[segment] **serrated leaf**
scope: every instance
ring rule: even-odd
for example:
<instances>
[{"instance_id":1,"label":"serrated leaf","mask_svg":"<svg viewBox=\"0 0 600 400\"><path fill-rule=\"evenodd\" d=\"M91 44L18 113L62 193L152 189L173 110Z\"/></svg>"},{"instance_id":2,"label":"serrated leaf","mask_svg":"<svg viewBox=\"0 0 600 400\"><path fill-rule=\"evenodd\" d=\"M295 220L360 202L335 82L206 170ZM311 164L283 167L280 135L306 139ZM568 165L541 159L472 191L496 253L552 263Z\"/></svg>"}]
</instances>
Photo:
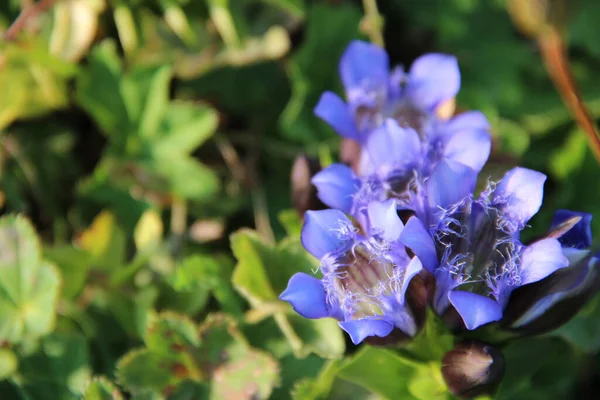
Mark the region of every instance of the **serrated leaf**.
<instances>
[{"instance_id":1,"label":"serrated leaf","mask_svg":"<svg viewBox=\"0 0 600 400\"><path fill-rule=\"evenodd\" d=\"M343 379L360 385L375 393L380 395L388 399L408 399L413 398L409 390L409 386L411 379L415 374L419 365L414 362L404 358L389 350L365 346L360 351L346 362L339 370L339 377Z\"/></svg>"},{"instance_id":2,"label":"serrated leaf","mask_svg":"<svg viewBox=\"0 0 600 400\"><path fill-rule=\"evenodd\" d=\"M83 400L122 400L123 396L115 385L107 379L103 377L94 377L85 390L83 396Z\"/></svg>"},{"instance_id":3,"label":"serrated leaf","mask_svg":"<svg viewBox=\"0 0 600 400\"><path fill-rule=\"evenodd\" d=\"M191 351L200 345L197 328L193 322L184 316L169 312L164 312L158 315L153 313L149 317L144 340L148 348L153 352L160 354L172 354L180 352Z\"/></svg>"},{"instance_id":4,"label":"serrated leaf","mask_svg":"<svg viewBox=\"0 0 600 400\"><path fill-rule=\"evenodd\" d=\"M169 312L151 316L145 338L147 348L132 351L120 360L117 367L119 382L136 394L145 392L164 393L176 391L183 393L209 393L208 399L236 399L267 398L278 380L278 364L272 357L265 353L251 348L238 330L233 319L222 315L212 315L198 328L186 317ZM199 387L190 381L198 383L203 382ZM183 390L182 386L188 385L188 390ZM209 386L206 392L203 385Z\"/></svg>"},{"instance_id":5,"label":"serrated leaf","mask_svg":"<svg viewBox=\"0 0 600 400\"><path fill-rule=\"evenodd\" d=\"M141 349L137 350L132 350L119 360L116 367L116 373L118 382L130 391L135 394L139 392L155 391L159 392L168 386L177 382L175 367L179 363L171 358L166 358L160 354L156 354L146 349Z\"/></svg>"},{"instance_id":6,"label":"serrated leaf","mask_svg":"<svg viewBox=\"0 0 600 400\"><path fill-rule=\"evenodd\" d=\"M213 315L207 319L200 329L200 334L202 338L203 360L205 370L211 371L212 381L210 398L216 400L253 399L252 398L264 399L268 398L279 378L278 373L278 363L266 353L250 348L246 341L238 330L233 319L220 315Z\"/></svg>"},{"instance_id":7,"label":"serrated leaf","mask_svg":"<svg viewBox=\"0 0 600 400\"><path fill-rule=\"evenodd\" d=\"M289 240L281 242L278 247L265 243L255 232L248 230L240 230L230 237L232 250L238 261L232 280L235 287L252 305L259 313L261 307L279 301L278 296L286 287L289 279L295 272L305 272L310 274L317 265L315 260L305 251L297 240ZM343 335L335 320L331 319L310 320L305 319L290 311L290 314L275 311L274 317L282 332L289 341L295 354L299 357L304 357L312 352L327 358L335 358L343 354L345 347Z\"/></svg>"},{"instance_id":8,"label":"serrated leaf","mask_svg":"<svg viewBox=\"0 0 600 400\"><path fill-rule=\"evenodd\" d=\"M40 244L36 234L29 221L21 217L7 216L0 218L0 321L0 341L4 340L10 343L19 343L24 340L34 340L50 332L53 328L56 317L56 305L58 300L60 284L60 276L55 266L41 258Z\"/></svg>"}]
</instances>

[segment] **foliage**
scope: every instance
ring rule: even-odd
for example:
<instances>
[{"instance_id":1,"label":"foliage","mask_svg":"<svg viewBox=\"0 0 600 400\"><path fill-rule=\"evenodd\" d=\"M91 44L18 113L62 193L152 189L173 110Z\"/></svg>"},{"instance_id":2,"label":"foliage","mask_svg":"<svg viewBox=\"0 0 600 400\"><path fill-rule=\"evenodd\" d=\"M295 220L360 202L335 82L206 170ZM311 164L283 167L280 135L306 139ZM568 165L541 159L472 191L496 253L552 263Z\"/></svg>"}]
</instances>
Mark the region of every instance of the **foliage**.
<instances>
[{"instance_id":1,"label":"foliage","mask_svg":"<svg viewBox=\"0 0 600 400\"><path fill-rule=\"evenodd\" d=\"M340 92L338 60L350 39L365 38L369 28L360 1L254 0L72 0L54 1L48 9L36 8L33 1L8 1L0 6L0 73L0 350L0 398L9 400L208 399L451 399L440 372L441 356L453 346L453 335L431 314L425 329L410 346L400 349L350 345L333 319L306 320L277 298L294 272L312 273L319 265L299 244L300 222L291 207L289 171L295 157L302 152L324 161L339 158L339 138L311 112L325 89ZM481 175L487 179L517 164L548 173L544 207L531 223L529 238L546 231L555 208L565 208L594 213L593 232L600 235L600 192L596 184L599 170L581 130L575 125L547 75L534 44L517 33L506 12L504 0L401 0L378 3L385 22L384 38L393 63L407 65L427 51L453 52L459 60L463 80L458 109L482 109L493 124L494 147L490 165ZM597 391L600 305L596 297L574 319L546 337L497 342L504 350L508 371L494 398L586 397ZM600 50L593 27L600 8L596 0L580 0L571 11L567 39L575 76L594 118L600 117ZM24 8L32 10L17 33L8 29Z\"/></svg>"}]
</instances>

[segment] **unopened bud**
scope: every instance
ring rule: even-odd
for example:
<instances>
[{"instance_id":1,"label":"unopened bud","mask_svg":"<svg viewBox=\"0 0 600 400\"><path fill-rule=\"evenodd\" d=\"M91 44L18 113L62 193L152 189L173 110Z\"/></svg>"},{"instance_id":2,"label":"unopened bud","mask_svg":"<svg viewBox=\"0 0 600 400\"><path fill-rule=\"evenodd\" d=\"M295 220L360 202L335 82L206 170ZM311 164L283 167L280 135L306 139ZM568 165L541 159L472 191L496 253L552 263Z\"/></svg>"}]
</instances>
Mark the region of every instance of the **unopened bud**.
<instances>
[{"instance_id":1,"label":"unopened bud","mask_svg":"<svg viewBox=\"0 0 600 400\"><path fill-rule=\"evenodd\" d=\"M345 138L341 141L340 148L340 158L343 163L349 166L356 172L358 172L360 165L362 150L360 143L352 139Z\"/></svg>"},{"instance_id":2,"label":"unopened bud","mask_svg":"<svg viewBox=\"0 0 600 400\"><path fill-rule=\"evenodd\" d=\"M569 266L559 270L542 280L519 288L512 293L506 307L502 324L507 329L525 335L539 334L548 332L559 327L570 320L600 289L600 261L587 250L567 249L563 250L569 261Z\"/></svg>"},{"instance_id":3,"label":"unopened bud","mask_svg":"<svg viewBox=\"0 0 600 400\"><path fill-rule=\"evenodd\" d=\"M326 208L324 204L318 199L316 188L312 185L311 180L314 175L322 169L317 159L310 158L303 154L296 157L291 172L291 176L292 202L299 216L302 217L307 210L318 210Z\"/></svg>"},{"instance_id":4,"label":"unopened bud","mask_svg":"<svg viewBox=\"0 0 600 400\"><path fill-rule=\"evenodd\" d=\"M446 353L442 361L442 374L446 384L450 392L455 395L464 398L471 398L476 396L494 391L499 384L503 376L505 367L504 357L500 351L489 345L481 342L470 341L457 344L454 349Z\"/></svg>"}]
</instances>

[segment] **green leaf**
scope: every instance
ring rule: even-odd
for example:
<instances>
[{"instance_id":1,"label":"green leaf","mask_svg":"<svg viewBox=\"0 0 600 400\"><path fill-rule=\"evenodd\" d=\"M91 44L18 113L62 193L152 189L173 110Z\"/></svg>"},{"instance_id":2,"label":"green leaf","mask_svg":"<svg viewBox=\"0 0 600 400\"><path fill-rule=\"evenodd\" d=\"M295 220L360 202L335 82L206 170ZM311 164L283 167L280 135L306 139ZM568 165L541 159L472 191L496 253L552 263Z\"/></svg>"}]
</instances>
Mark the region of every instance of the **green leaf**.
<instances>
[{"instance_id":1,"label":"green leaf","mask_svg":"<svg viewBox=\"0 0 600 400\"><path fill-rule=\"evenodd\" d=\"M268 307L274 302L278 302L278 296L287 286L289 278L296 272L305 272L310 274L317 265L316 261L305 251L297 240L291 240L284 241L277 246L266 244L255 232L248 230L240 230L232 235L230 239L233 252L238 261L232 280L235 287L251 304L256 311L260 312L262 307ZM343 354L345 347L343 335L335 320L330 318L315 320L304 319L291 311L291 307L287 306L287 313L274 309L274 317L281 331L289 341L295 354L299 357L304 357L313 352L325 358L335 358Z\"/></svg>"},{"instance_id":2,"label":"green leaf","mask_svg":"<svg viewBox=\"0 0 600 400\"><path fill-rule=\"evenodd\" d=\"M210 315L199 328L185 317L172 313L162 313L150 317L145 337L146 348L131 351L120 360L117 366L118 381L135 394L152 393L170 393L177 389L181 393L204 393L204 389L190 382L209 384L209 399L234 399L268 398L278 379L278 364L272 357L265 353L251 348L241 335L232 319L219 315Z\"/></svg>"},{"instance_id":3,"label":"green leaf","mask_svg":"<svg viewBox=\"0 0 600 400\"><path fill-rule=\"evenodd\" d=\"M590 354L597 352L600 348L600 296L596 295L594 299L591 301L567 323L550 334L561 337L573 346L573 347Z\"/></svg>"},{"instance_id":4,"label":"green leaf","mask_svg":"<svg viewBox=\"0 0 600 400\"><path fill-rule=\"evenodd\" d=\"M93 262L93 258L91 254L83 249L78 248L71 245L58 245L53 247L48 247L44 249L44 256L50 261L56 264L61 273L63 279L61 291L61 297L68 299L73 299L79 294L85 285L89 270Z\"/></svg>"},{"instance_id":5,"label":"green leaf","mask_svg":"<svg viewBox=\"0 0 600 400\"><path fill-rule=\"evenodd\" d=\"M313 379L305 378L297 381L291 393L293 400L304 400L327 399L332 387L342 361L336 360L327 362L319 373L317 377Z\"/></svg>"},{"instance_id":6,"label":"green leaf","mask_svg":"<svg viewBox=\"0 0 600 400\"><path fill-rule=\"evenodd\" d=\"M107 379L103 377L94 377L85 390L83 396L83 400L122 400L123 396L115 385Z\"/></svg>"},{"instance_id":7,"label":"green leaf","mask_svg":"<svg viewBox=\"0 0 600 400\"><path fill-rule=\"evenodd\" d=\"M91 114L107 136L121 142L121 137L129 133L131 129L131 122L127 114L127 109L122 97L120 85L122 70L121 62L118 56L115 43L110 40L104 40L101 44L97 45L90 54L88 68L80 74L77 80L76 93L77 100L87 112Z\"/></svg>"},{"instance_id":8,"label":"green leaf","mask_svg":"<svg viewBox=\"0 0 600 400\"><path fill-rule=\"evenodd\" d=\"M168 108L160 127L160 136L154 143L155 151L159 154L188 154L197 148L215 133L218 125L218 114L211 108L183 102L173 102Z\"/></svg>"},{"instance_id":9,"label":"green leaf","mask_svg":"<svg viewBox=\"0 0 600 400\"><path fill-rule=\"evenodd\" d=\"M278 220L283 226L288 236L295 237L299 237L301 232L302 226L302 222L299 217L295 209L287 209L281 211L278 216Z\"/></svg>"},{"instance_id":10,"label":"green leaf","mask_svg":"<svg viewBox=\"0 0 600 400\"><path fill-rule=\"evenodd\" d=\"M410 380L408 387L409 392L417 399L422 400L435 400L450 399L452 398L448 391L441 373L441 364L438 362L431 362L431 363L418 366L416 374Z\"/></svg>"},{"instance_id":11,"label":"green leaf","mask_svg":"<svg viewBox=\"0 0 600 400\"><path fill-rule=\"evenodd\" d=\"M18 366L18 361L17 357L13 351L9 349L3 348L0 351L0 381L5 379L11 376L17 370Z\"/></svg>"},{"instance_id":12,"label":"green leaf","mask_svg":"<svg viewBox=\"0 0 600 400\"><path fill-rule=\"evenodd\" d=\"M250 399L255 398L264 399L268 398L279 378L278 363L266 353L250 348L237 329L232 319L219 315L213 315L207 319L200 328L200 335L203 341L202 348L204 368L210 372L213 382L211 386L211 399Z\"/></svg>"},{"instance_id":13,"label":"green leaf","mask_svg":"<svg viewBox=\"0 0 600 400\"><path fill-rule=\"evenodd\" d=\"M220 182L214 171L189 156L183 156L179 154L172 154L168 156L162 155L153 161L152 169L158 172L166 178L169 182L169 187L172 192L189 200L204 201L213 197L218 191L220 186Z\"/></svg>"},{"instance_id":14,"label":"green leaf","mask_svg":"<svg viewBox=\"0 0 600 400\"><path fill-rule=\"evenodd\" d=\"M35 353L21 359L19 370L21 378L18 382L21 390L26 393L29 397L37 400L80 399L91 377L91 368L89 364L88 341L83 335L71 333L55 333L42 339L40 347Z\"/></svg>"},{"instance_id":15,"label":"green leaf","mask_svg":"<svg viewBox=\"0 0 600 400\"><path fill-rule=\"evenodd\" d=\"M118 382L134 394L154 391L158 392L163 390L170 385L177 383L176 368L179 364L174 360L169 358L165 359L162 355L153 353L147 349L131 350L118 363L116 369L117 378Z\"/></svg>"},{"instance_id":16,"label":"green leaf","mask_svg":"<svg viewBox=\"0 0 600 400\"><path fill-rule=\"evenodd\" d=\"M148 210L143 213L134 230L134 240L137 250L141 251L159 246L163 233L163 227L162 220L159 213L154 210Z\"/></svg>"},{"instance_id":17,"label":"green leaf","mask_svg":"<svg viewBox=\"0 0 600 400\"><path fill-rule=\"evenodd\" d=\"M113 270L122 266L125 262L126 240L124 232L118 225L116 217L110 211L104 210L97 215L90 226L77 238L76 242L80 247L88 252L93 256L94 264L108 270Z\"/></svg>"},{"instance_id":18,"label":"green leaf","mask_svg":"<svg viewBox=\"0 0 600 400\"><path fill-rule=\"evenodd\" d=\"M563 146L555 150L549 159L549 164L551 172L558 178L563 180L566 179L582 166L585 159L588 144L586 138L585 133L578 129L576 129L570 132Z\"/></svg>"},{"instance_id":19,"label":"green leaf","mask_svg":"<svg viewBox=\"0 0 600 400\"><path fill-rule=\"evenodd\" d=\"M540 400L551 398L568 398L575 378L572 372L579 362L572 350L564 342L555 339L535 338L528 338L515 341L503 350L506 363L505 373L495 398L499 400L521 398Z\"/></svg>"},{"instance_id":20,"label":"green leaf","mask_svg":"<svg viewBox=\"0 0 600 400\"><path fill-rule=\"evenodd\" d=\"M169 105L169 86L172 76L172 72L170 67L163 66L157 69L154 75L151 79L149 89L146 96L146 102L139 123L139 133L141 137L150 138L156 136L163 116Z\"/></svg>"},{"instance_id":21,"label":"green leaf","mask_svg":"<svg viewBox=\"0 0 600 400\"><path fill-rule=\"evenodd\" d=\"M59 273L55 266L41 258L41 251L39 241L35 232L29 221L22 217L6 216L0 219L0 318L3 322L0 326L0 341L6 341L16 344L26 340L34 340L49 333L53 328L56 317L56 307L59 295L60 279Z\"/></svg>"},{"instance_id":22,"label":"green leaf","mask_svg":"<svg viewBox=\"0 0 600 400\"><path fill-rule=\"evenodd\" d=\"M307 26L305 30L303 44L296 52L290 64L290 77L292 85L292 96L279 121L283 134L288 138L298 142L310 143L331 135L331 129L313 115L313 110L323 92L339 87L338 64L340 57L350 41L358 36L359 22L361 18L361 13L354 5L347 3L336 5L318 3L311 6L306 16Z\"/></svg>"},{"instance_id":23,"label":"green leaf","mask_svg":"<svg viewBox=\"0 0 600 400\"><path fill-rule=\"evenodd\" d=\"M413 375L418 372L419 364L401 357L392 351L368 346L364 346L359 352L347 361L339 370L339 377L343 379L360 385L377 394L389 399L408 399L413 398L409 389Z\"/></svg>"}]
</instances>

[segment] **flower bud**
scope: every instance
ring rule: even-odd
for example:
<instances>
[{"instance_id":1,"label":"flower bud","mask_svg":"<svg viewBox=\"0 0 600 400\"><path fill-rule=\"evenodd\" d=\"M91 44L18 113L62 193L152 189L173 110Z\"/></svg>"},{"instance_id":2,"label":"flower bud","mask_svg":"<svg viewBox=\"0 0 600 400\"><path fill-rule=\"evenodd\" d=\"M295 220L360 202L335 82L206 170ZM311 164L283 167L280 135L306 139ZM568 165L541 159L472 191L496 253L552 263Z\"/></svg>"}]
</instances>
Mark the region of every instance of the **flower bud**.
<instances>
[{"instance_id":1,"label":"flower bud","mask_svg":"<svg viewBox=\"0 0 600 400\"><path fill-rule=\"evenodd\" d=\"M344 138L340 144L340 158L343 163L349 166L356 172L358 172L360 165L362 150L360 143L352 139Z\"/></svg>"},{"instance_id":2,"label":"flower bud","mask_svg":"<svg viewBox=\"0 0 600 400\"><path fill-rule=\"evenodd\" d=\"M318 160L309 157L304 154L299 154L295 160L291 172L292 201L299 216L302 217L307 210L320 210L326 208L324 204L317 198L317 191L311 182L312 177L321 170Z\"/></svg>"},{"instance_id":3,"label":"flower bud","mask_svg":"<svg viewBox=\"0 0 600 400\"><path fill-rule=\"evenodd\" d=\"M490 345L481 342L471 341L456 344L454 349L446 353L442 361L442 374L446 384L450 392L455 395L464 398L471 398L486 393L492 392L498 385L503 377L505 366L504 358L501 352Z\"/></svg>"},{"instance_id":4,"label":"flower bud","mask_svg":"<svg viewBox=\"0 0 600 400\"><path fill-rule=\"evenodd\" d=\"M519 288L512 293L508 303L502 323L504 327L512 331L527 335L544 333L557 328L567 322L596 294L600 288L599 260L586 250L570 249L564 249L571 265L556 272L544 280Z\"/></svg>"}]
</instances>

